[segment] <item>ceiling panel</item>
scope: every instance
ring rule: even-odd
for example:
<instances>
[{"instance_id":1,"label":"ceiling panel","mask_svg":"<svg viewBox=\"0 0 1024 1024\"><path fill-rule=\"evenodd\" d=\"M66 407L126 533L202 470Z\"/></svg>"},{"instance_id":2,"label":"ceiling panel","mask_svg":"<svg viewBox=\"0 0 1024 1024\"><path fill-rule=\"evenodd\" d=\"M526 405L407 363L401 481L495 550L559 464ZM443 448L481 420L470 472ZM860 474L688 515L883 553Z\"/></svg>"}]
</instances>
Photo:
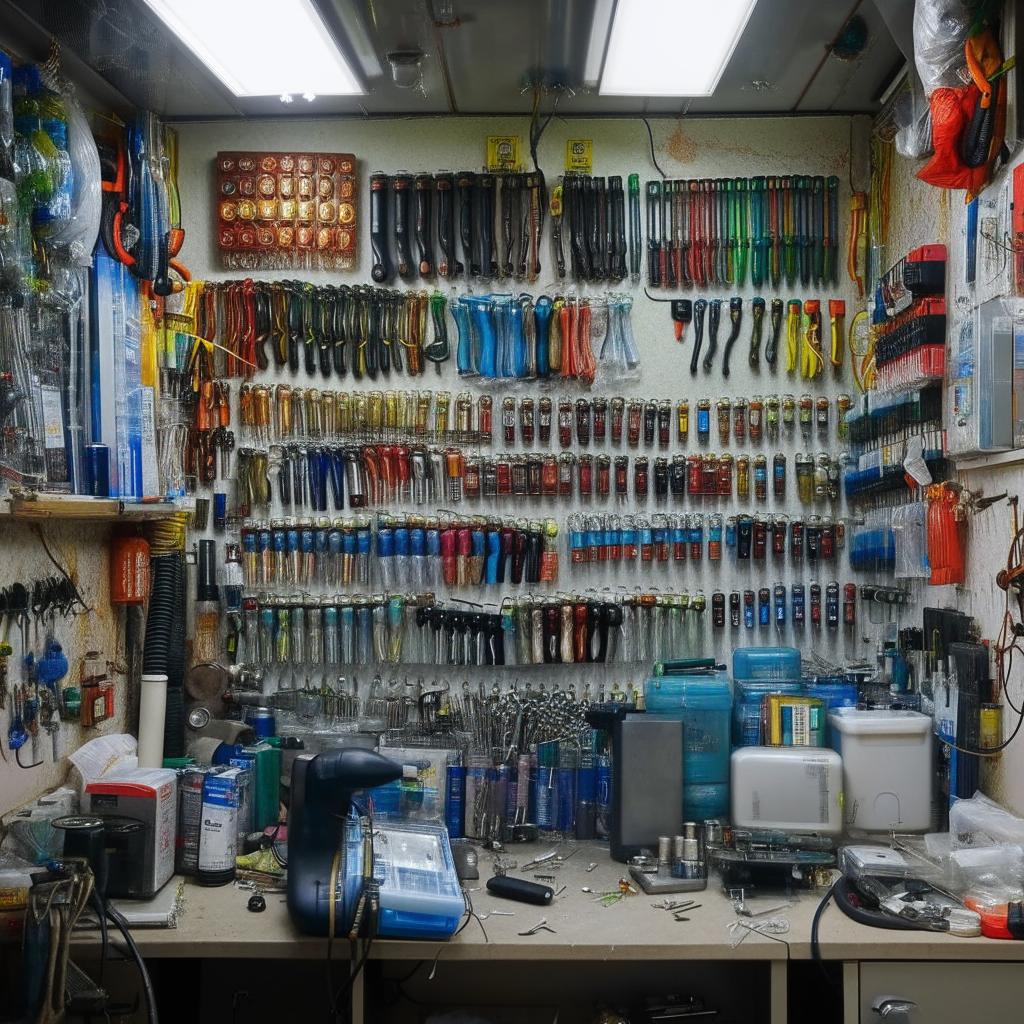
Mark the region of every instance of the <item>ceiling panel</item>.
<instances>
[{"instance_id":1,"label":"ceiling panel","mask_svg":"<svg viewBox=\"0 0 1024 1024\"><path fill-rule=\"evenodd\" d=\"M870 0L859 5L871 32L865 53L848 64L826 54L826 47L839 31L850 9L848 4L818 0L760 0L713 97L689 100L604 97L581 86L594 15L608 18L608 0L453 0L454 24L434 22L442 0L315 0L369 87L367 96L347 98L319 97L309 105L299 97L287 107L276 98L244 99L233 97L139 0L0 0L0 7L14 7L80 57L133 104L173 118L339 114L528 113L531 83L570 87L559 94L558 113L569 115L764 113L872 110L877 93L900 58L898 49ZM395 49L416 49L423 53L421 87L401 90L392 81L384 54ZM273 4L252 3L254 11L264 10L272 32Z\"/></svg>"}]
</instances>

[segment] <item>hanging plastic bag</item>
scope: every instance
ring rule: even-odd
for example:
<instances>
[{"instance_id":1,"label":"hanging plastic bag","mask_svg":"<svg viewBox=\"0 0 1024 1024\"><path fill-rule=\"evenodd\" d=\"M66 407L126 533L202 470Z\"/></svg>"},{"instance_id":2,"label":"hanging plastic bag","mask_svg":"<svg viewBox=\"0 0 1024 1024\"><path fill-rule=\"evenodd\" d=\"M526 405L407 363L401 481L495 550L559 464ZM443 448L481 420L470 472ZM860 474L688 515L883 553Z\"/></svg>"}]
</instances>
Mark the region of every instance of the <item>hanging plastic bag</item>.
<instances>
[{"instance_id":1,"label":"hanging plastic bag","mask_svg":"<svg viewBox=\"0 0 1024 1024\"><path fill-rule=\"evenodd\" d=\"M66 249L70 261L77 266L87 267L91 265L91 255L98 235L102 205L101 174L98 150L91 131L80 106L68 88L62 92L67 118L67 149L72 169L71 213L68 221L50 240L52 245Z\"/></svg>"},{"instance_id":2,"label":"hanging plastic bag","mask_svg":"<svg viewBox=\"0 0 1024 1024\"><path fill-rule=\"evenodd\" d=\"M959 0L917 0L914 11L913 32L915 65L926 95L930 97L936 89L964 84L961 74L965 66L964 47L973 18L967 6Z\"/></svg>"},{"instance_id":3,"label":"hanging plastic bag","mask_svg":"<svg viewBox=\"0 0 1024 1024\"><path fill-rule=\"evenodd\" d=\"M971 78L970 85L936 89L930 96L934 156L917 174L918 178L937 187L966 190L969 197L977 194L989 179L1004 142L1006 107L1006 80L1004 74L992 80L1002 65L1002 55L994 35L988 28L967 40L964 47L965 59Z\"/></svg>"}]
</instances>

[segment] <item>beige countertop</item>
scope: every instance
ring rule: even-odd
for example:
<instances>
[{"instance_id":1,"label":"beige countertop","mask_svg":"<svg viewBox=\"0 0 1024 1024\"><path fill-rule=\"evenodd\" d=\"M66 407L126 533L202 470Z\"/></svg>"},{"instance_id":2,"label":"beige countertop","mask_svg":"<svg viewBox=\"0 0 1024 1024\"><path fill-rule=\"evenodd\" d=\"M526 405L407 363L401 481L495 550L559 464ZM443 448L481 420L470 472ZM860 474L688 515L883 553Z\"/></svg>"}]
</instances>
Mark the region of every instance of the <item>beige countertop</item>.
<instances>
[{"instance_id":1,"label":"beige countertop","mask_svg":"<svg viewBox=\"0 0 1024 1024\"><path fill-rule=\"evenodd\" d=\"M705 891L672 896L673 900L695 900L700 906L679 923L670 912L651 906L664 898L638 893L605 908L594 900L598 894L617 888L619 878L628 874L624 866L611 861L605 845L584 843L557 847L566 858L558 869L546 865L524 872L512 868L508 874L533 880L535 873L557 876L552 888L565 889L547 909L491 897L484 884L493 872L490 852L480 851L480 881L469 883L469 897L482 922L473 920L450 942L376 940L370 958L396 960L538 960L620 961L639 960L747 960L780 961L811 958L810 933L812 915L823 893L804 891L793 904L766 916L786 918L790 931L775 938L752 933L735 948L729 926L738 916L714 875ZM326 939L300 935L289 920L284 894L266 893L267 911L255 914L246 910L250 892L235 886L203 888L188 879L176 929L135 929L134 934L145 957L318 958L326 955ZM820 929L821 955L829 960L1024 960L1024 942L955 938L941 933L887 931L858 925L832 904L823 915ZM521 865L556 846L541 844L513 848L505 855ZM785 899L766 897L752 903L752 909L778 907ZM555 931L519 936L544 918ZM333 954L338 960L348 957L348 942L336 939ZM495 910L513 912L514 916L491 916Z\"/></svg>"}]
</instances>

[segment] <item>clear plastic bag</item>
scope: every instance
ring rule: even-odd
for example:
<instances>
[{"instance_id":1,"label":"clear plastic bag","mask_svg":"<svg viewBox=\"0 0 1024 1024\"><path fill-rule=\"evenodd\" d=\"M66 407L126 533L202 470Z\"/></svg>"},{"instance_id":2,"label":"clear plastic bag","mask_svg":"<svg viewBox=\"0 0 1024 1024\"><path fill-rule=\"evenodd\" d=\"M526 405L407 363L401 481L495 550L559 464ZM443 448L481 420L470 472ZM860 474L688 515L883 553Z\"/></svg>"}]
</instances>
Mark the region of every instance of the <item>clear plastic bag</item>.
<instances>
[{"instance_id":1,"label":"clear plastic bag","mask_svg":"<svg viewBox=\"0 0 1024 1024\"><path fill-rule=\"evenodd\" d=\"M929 578L930 572L927 555L927 534L926 530L927 506L923 501L899 507L893 510L892 525L895 541L895 556L894 577L900 579Z\"/></svg>"},{"instance_id":2,"label":"clear plastic bag","mask_svg":"<svg viewBox=\"0 0 1024 1024\"><path fill-rule=\"evenodd\" d=\"M917 74L909 74L909 87L900 94L894 105L893 115L898 128L895 139L895 148L900 155L910 159L922 158L932 153L932 127L930 106Z\"/></svg>"},{"instance_id":3,"label":"clear plastic bag","mask_svg":"<svg viewBox=\"0 0 1024 1024\"><path fill-rule=\"evenodd\" d=\"M1003 844L1024 846L1024 820L1014 815L978 791L972 798L957 800L950 809L949 826L954 848L997 846Z\"/></svg>"},{"instance_id":4,"label":"clear plastic bag","mask_svg":"<svg viewBox=\"0 0 1024 1024\"><path fill-rule=\"evenodd\" d=\"M973 18L969 8L960 0L916 0L913 31L915 63L926 95L930 97L934 90L941 87L954 87L964 84L962 74L966 66L964 46Z\"/></svg>"},{"instance_id":5,"label":"clear plastic bag","mask_svg":"<svg viewBox=\"0 0 1024 1024\"><path fill-rule=\"evenodd\" d=\"M99 230L102 204L101 171L98 150L91 131L80 106L69 91L64 91L63 100L67 115L67 150L72 170L71 208L67 222L50 238L52 244L66 250L71 264L86 267L91 264L91 256Z\"/></svg>"}]
</instances>

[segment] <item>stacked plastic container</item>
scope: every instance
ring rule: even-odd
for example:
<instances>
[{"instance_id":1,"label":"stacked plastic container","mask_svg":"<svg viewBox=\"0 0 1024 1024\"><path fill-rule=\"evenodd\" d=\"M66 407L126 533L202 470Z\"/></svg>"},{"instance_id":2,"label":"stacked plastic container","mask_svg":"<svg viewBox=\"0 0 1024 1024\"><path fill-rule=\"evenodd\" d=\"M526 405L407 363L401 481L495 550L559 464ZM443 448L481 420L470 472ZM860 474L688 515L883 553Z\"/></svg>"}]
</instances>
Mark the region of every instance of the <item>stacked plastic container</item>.
<instances>
[{"instance_id":1,"label":"stacked plastic container","mask_svg":"<svg viewBox=\"0 0 1024 1024\"><path fill-rule=\"evenodd\" d=\"M726 673L674 676L656 676L648 679L645 688L647 714L662 714L680 718L684 721L684 814L687 820L699 821L711 818L728 818L730 799L730 719L733 703L731 686Z\"/></svg>"},{"instance_id":2,"label":"stacked plastic container","mask_svg":"<svg viewBox=\"0 0 1024 1024\"><path fill-rule=\"evenodd\" d=\"M735 650L733 656L733 676L735 691L732 712L732 741L734 747L754 746L762 744L761 725L762 698L769 694L801 695L801 657L798 649L785 647L749 647Z\"/></svg>"}]
</instances>

